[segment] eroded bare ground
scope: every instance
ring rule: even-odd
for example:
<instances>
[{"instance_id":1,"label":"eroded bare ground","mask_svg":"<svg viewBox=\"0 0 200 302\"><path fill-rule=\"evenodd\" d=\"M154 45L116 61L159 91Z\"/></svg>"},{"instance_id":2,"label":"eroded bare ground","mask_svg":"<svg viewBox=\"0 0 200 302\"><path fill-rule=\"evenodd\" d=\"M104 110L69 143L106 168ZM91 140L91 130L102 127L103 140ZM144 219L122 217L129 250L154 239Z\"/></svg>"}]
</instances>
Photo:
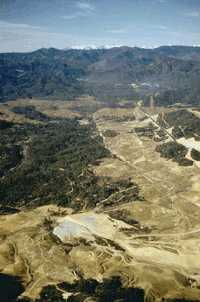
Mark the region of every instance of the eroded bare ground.
<instances>
[{"instance_id":1,"label":"eroded bare ground","mask_svg":"<svg viewBox=\"0 0 200 302\"><path fill-rule=\"evenodd\" d=\"M119 218L122 213L124 217L132 217L142 225L147 231L140 234L129 233L132 247L131 250L131 255L137 263L136 266L139 271L137 277L144 287L152 288L153 292L160 295L162 291L171 296L176 295L184 297L194 295L197 299L200 295L200 291L197 288L199 283L200 253L200 243L199 239L200 229L199 215L200 215L200 169L195 165L191 167L182 167L170 160L160 158L159 153L155 152L156 143L152 139L138 136L133 129L136 127L143 127L149 123L150 119L144 119L143 112L139 109L135 109L136 120L134 121L121 123L108 119L109 114L111 115L107 109L103 109L95 114L95 118L99 131L103 136L106 147L115 155L114 158L106 159L100 166L96 167L96 173L102 176L123 177L127 177L127 175L139 185L144 201L126 204L119 207L108 209L107 212ZM104 135L108 129L115 131L117 135L112 137L105 137ZM156 117L152 113L151 116ZM184 284L186 280L190 280Z\"/></svg>"},{"instance_id":2,"label":"eroded bare ground","mask_svg":"<svg viewBox=\"0 0 200 302\"><path fill-rule=\"evenodd\" d=\"M157 143L150 138L137 136L134 127L144 127L150 121L139 108L131 109L101 109L92 116L107 147L111 152L113 157L107 158L94 168L95 173L100 176L108 176L114 179L125 179L130 178L139 185L143 200L106 206L104 202L100 203L94 210L84 213L74 214L72 209L63 209L52 206L48 206L15 214L0 217L0 271L6 274L16 275L22 277L26 290L24 295L34 299L39 295L41 288L49 284L57 284L64 281L72 282L82 276L86 278L94 278L101 282L103 278L120 275L125 286L142 287L145 291L147 301L159 301L163 298L182 298L194 300L198 300L200 295L200 169L195 165L187 167L181 166L170 160L163 159L155 150ZM124 116L128 117L128 121L123 120ZM155 112L150 114L154 116ZM132 116L136 117L135 121Z\"/></svg>"}]
</instances>

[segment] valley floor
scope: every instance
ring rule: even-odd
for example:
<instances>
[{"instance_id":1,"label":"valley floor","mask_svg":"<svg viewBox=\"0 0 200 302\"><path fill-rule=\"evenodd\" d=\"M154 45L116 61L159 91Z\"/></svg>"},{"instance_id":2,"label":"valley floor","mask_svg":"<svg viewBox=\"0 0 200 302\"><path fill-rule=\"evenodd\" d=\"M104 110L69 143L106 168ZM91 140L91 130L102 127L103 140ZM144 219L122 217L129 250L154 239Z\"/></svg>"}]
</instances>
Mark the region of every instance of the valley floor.
<instances>
[{"instance_id":1,"label":"valley floor","mask_svg":"<svg viewBox=\"0 0 200 302\"><path fill-rule=\"evenodd\" d=\"M200 173L198 165L182 166L175 162L161 157L155 150L158 143L151 138L137 135L135 129L149 126L150 118L138 107L131 109L114 109L106 108L96 111L92 116L98 131L102 137L106 148L110 151L111 156L103 159L96 165L91 168L97 177L109 177L116 181L128 179L137 184L140 189L139 199L121 203L121 197L113 203L108 198L98 203L94 209L85 209L76 214L72 208L63 208L51 205L10 215L0 216L0 269L2 273L20 276L25 286L25 295L33 299L37 298L42 288L47 285L65 282L72 283L81 276L87 279L95 279L99 281L114 276L120 276L124 286L141 288L145 290L146 301L161 301L161 299L178 299L199 300L200 296ZM148 115L156 118L157 112L148 111ZM130 119L134 115L136 119Z\"/></svg>"}]
</instances>

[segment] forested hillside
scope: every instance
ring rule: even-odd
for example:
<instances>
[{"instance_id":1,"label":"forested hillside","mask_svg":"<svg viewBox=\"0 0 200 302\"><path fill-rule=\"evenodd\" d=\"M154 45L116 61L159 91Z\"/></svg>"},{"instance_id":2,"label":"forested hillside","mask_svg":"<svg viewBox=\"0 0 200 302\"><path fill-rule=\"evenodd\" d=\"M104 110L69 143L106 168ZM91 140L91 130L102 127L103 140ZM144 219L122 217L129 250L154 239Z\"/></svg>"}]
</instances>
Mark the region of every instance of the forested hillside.
<instances>
[{"instance_id":1,"label":"forested hillside","mask_svg":"<svg viewBox=\"0 0 200 302\"><path fill-rule=\"evenodd\" d=\"M151 94L156 94L156 100L158 105L169 105L178 102L196 104L200 104L200 47L186 47L180 46L166 47L168 46L154 49L145 49L125 47L106 49L69 50L43 49L30 53L18 53L0 54L0 101L15 99L19 97L38 97L60 99L66 100L75 98L81 95L92 95L104 101L127 99L137 99L142 97L147 102Z\"/></svg>"}]
</instances>

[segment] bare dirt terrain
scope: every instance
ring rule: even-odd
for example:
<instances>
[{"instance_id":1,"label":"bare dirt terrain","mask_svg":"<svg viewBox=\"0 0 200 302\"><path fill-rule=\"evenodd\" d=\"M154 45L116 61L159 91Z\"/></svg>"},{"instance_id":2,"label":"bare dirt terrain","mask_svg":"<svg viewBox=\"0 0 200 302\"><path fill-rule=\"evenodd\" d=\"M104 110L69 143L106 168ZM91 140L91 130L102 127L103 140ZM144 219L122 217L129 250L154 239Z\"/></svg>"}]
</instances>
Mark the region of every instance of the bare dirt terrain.
<instances>
[{"instance_id":1,"label":"bare dirt terrain","mask_svg":"<svg viewBox=\"0 0 200 302\"><path fill-rule=\"evenodd\" d=\"M149 123L155 120L160 110L153 112L137 107L133 109L101 109L95 112L92 117L107 149L111 151L111 156L103 160L92 169L98 177L109 177L116 180L129 178L139 186L141 199L122 203L118 202L110 204L104 199L93 209L75 213L72 209L53 206L40 207L34 210L29 209L16 214L0 216L0 269L2 273L21 276L26 289L23 295L33 299L37 298L42 288L49 284L57 284L64 281L72 282L82 276L87 279L92 278L100 281L104 278L120 275L124 285L144 288L147 302L171 298L183 298L193 300L198 300L200 295L200 171L198 165L186 166L180 166L174 161L161 158L159 153L154 150L159 143L154 141L151 137L137 135L135 129L139 127L147 127ZM49 108L41 111L49 115Z\"/></svg>"},{"instance_id":2,"label":"bare dirt terrain","mask_svg":"<svg viewBox=\"0 0 200 302\"><path fill-rule=\"evenodd\" d=\"M182 167L172 161L161 158L159 153L155 152L156 143L151 139L144 137L138 137L134 130L135 127L143 127L149 123L149 119L144 119L143 112L138 108L132 112L136 117L135 121L119 123L114 119L109 121L105 116L113 115L107 110L101 110L95 114L95 119L101 134L104 135L108 129L116 131L117 135L114 137L104 137L105 146L115 155L113 159L106 159L100 166L96 167L96 173L101 176L124 177L129 176L139 185L144 201L125 204L120 207L120 211L125 211L126 215L131 216L143 226L148 232L144 231L141 235L131 234L133 248L131 250L132 257L136 260L145 271L141 271L139 278L155 292L166 292L168 296L176 294L185 297L188 295L199 297L200 293L197 289L200 280L198 274L200 262L199 251L199 238L200 226L199 222L200 208L200 174L199 167L195 165L191 167ZM188 279L191 284L191 290L189 284L185 287L179 280ZM119 212L119 207L108 209L106 213ZM155 113L150 115L155 119ZM175 276L168 278L168 274ZM121 115L126 114L122 110ZM173 281L173 287L169 284ZM131 114L129 109L127 115ZM159 277L162 273L162 282L160 277Z\"/></svg>"}]
</instances>

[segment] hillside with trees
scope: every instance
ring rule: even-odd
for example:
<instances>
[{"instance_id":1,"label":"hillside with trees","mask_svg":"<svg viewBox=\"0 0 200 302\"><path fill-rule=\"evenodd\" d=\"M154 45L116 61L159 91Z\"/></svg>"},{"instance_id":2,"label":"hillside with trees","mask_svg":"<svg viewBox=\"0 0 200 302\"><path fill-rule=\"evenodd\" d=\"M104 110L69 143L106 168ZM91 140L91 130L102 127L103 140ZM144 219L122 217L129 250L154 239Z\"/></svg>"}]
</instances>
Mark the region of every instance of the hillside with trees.
<instances>
[{"instance_id":1,"label":"hillside with trees","mask_svg":"<svg viewBox=\"0 0 200 302\"><path fill-rule=\"evenodd\" d=\"M42 49L29 53L16 53L0 54L0 101L10 100L18 98L31 97L68 100L73 99L82 95L91 95L101 100L105 101L126 99L128 100L142 98L147 102L150 95L156 93L156 101L158 105L169 105L179 102L190 104L200 104L200 47L190 47L174 46L172 47L161 47L154 49L145 49L126 47L122 47L106 49L93 49L77 50L73 49L63 50L58 50L53 48L47 49Z\"/></svg>"}]
</instances>

